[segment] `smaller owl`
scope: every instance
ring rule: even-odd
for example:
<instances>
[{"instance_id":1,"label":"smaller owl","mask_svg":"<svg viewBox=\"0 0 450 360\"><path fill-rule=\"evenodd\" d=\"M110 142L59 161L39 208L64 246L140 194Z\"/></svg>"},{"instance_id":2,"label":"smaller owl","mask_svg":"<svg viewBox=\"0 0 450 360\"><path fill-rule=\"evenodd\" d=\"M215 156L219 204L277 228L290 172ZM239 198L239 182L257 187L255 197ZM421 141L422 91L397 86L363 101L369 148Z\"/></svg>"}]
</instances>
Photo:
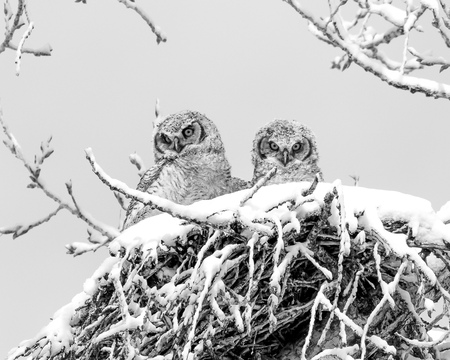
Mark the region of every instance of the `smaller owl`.
<instances>
[{"instance_id":1,"label":"smaller owl","mask_svg":"<svg viewBox=\"0 0 450 360\"><path fill-rule=\"evenodd\" d=\"M252 159L254 167L253 184L270 171L274 167L278 168L276 174L269 180L267 184L276 184L300 181L312 181L318 173L320 181L322 178L322 173L317 163L319 158L315 136L309 128L302 124L294 120L285 120L277 119L262 127L257 133L253 144Z\"/></svg>"},{"instance_id":2,"label":"smaller owl","mask_svg":"<svg viewBox=\"0 0 450 360\"><path fill-rule=\"evenodd\" d=\"M214 123L204 115L197 112L187 110L170 115L155 124L153 143L154 147L155 165L143 175L137 187L138 190L164 198L179 204L188 205L196 201L209 199L245 188L249 186L246 181L230 176L230 166L225 155L225 150L218 130ZM134 200L129 205L124 223L124 229L148 217L158 214L156 210L150 206L145 206L141 203Z\"/></svg>"}]
</instances>

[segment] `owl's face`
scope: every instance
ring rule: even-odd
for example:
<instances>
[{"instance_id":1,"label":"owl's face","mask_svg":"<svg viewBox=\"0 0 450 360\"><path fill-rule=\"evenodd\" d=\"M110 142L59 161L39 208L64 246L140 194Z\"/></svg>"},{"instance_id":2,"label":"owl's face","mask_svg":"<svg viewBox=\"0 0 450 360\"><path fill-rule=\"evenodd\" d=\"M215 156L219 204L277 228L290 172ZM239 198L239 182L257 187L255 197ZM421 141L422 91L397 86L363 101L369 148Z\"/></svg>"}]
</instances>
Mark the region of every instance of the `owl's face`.
<instances>
[{"instance_id":1,"label":"owl's face","mask_svg":"<svg viewBox=\"0 0 450 360\"><path fill-rule=\"evenodd\" d=\"M309 139L297 133L294 137L282 137L277 134L273 134L271 135L262 137L258 145L257 151L261 159L271 162L279 166L288 167L303 161L311 155L311 145Z\"/></svg>"},{"instance_id":2,"label":"owl's face","mask_svg":"<svg viewBox=\"0 0 450 360\"><path fill-rule=\"evenodd\" d=\"M205 139L205 132L201 124L197 121L193 121L186 124L182 124L178 127L172 128L167 128L158 132L155 137L155 147L157 151L163 154L166 154L171 152L175 154L180 154L186 148L188 149L194 145L200 144Z\"/></svg>"},{"instance_id":3,"label":"owl's face","mask_svg":"<svg viewBox=\"0 0 450 360\"><path fill-rule=\"evenodd\" d=\"M214 148L223 150L223 145L215 125L208 119L200 113L191 111L184 111L170 115L156 125L156 129L154 137L155 160L159 160L162 156L181 156L208 151Z\"/></svg>"},{"instance_id":4,"label":"owl's face","mask_svg":"<svg viewBox=\"0 0 450 360\"><path fill-rule=\"evenodd\" d=\"M317 164L318 158L317 147L315 137L311 130L303 124L293 120L274 120L259 130L256 134L252 156L254 167L254 182L275 166L277 169L277 173L270 183L281 183L291 181L296 181L309 180L314 178L316 174L322 174Z\"/></svg>"}]
</instances>

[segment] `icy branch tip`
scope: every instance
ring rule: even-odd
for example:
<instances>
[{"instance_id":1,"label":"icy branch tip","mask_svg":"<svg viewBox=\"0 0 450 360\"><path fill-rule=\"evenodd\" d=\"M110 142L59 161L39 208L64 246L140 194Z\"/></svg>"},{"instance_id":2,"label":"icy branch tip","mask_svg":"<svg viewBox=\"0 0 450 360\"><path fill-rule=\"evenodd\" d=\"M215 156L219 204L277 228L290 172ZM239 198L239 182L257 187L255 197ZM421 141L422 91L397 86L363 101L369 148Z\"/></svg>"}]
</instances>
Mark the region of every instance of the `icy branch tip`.
<instances>
[{"instance_id":1,"label":"icy branch tip","mask_svg":"<svg viewBox=\"0 0 450 360\"><path fill-rule=\"evenodd\" d=\"M93 151L91 147L89 147L85 149L85 151L86 157L93 167L94 165L95 162L96 164L95 155L94 157Z\"/></svg>"},{"instance_id":2,"label":"icy branch tip","mask_svg":"<svg viewBox=\"0 0 450 360\"><path fill-rule=\"evenodd\" d=\"M155 116L158 120L159 117L160 111L160 102L159 98L156 99L155 110Z\"/></svg>"}]
</instances>

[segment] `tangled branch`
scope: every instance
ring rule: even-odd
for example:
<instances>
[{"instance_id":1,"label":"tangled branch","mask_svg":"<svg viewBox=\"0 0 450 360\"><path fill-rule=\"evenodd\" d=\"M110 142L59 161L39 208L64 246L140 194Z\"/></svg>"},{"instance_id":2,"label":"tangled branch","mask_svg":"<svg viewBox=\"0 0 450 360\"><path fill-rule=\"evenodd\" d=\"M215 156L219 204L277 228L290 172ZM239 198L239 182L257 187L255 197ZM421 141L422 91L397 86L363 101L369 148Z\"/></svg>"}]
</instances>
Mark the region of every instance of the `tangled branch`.
<instances>
[{"instance_id":1,"label":"tangled branch","mask_svg":"<svg viewBox=\"0 0 450 360\"><path fill-rule=\"evenodd\" d=\"M415 236L422 240L439 238L446 244L450 239L450 231L420 199L403 196L390 204L385 202L395 196L357 187L345 188L337 180L334 184L301 183L259 187L183 207L143 193L136 193L108 175L98 166L91 152L86 152L95 174L112 189L160 208L168 213L145 219L122 232L109 246L111 255L85 284L84 291L55 315L54 320L32 339L23 342L9 353L8 360L14 360L23 356L32 359L176 359L259 358L287 358L290 344L302 349L302 359L317 359L329 355L344 359L359 355L369 359L387 359L391 356L406 357L409 353L423 359L428 351L440 352L445 346L445 336L439 341L429 341L427 333L437 324L424 322L419 315L441 297L447 310L450 300L445 293L449 283L449 270L436 254L448 260L448 251L407 246L413 225ZM377 202L388 208L387 215L375 211ZM54 329L57 322L66 322L61 328L69 332ZM391 220L395 208L396 222ZM341 340L338 346L335 340L339 335ZM410 213L416 207L420 213Z\"/></svg>"},{"instance_id":2,"label":"tangled branch","mask_svg":"<svg viewBox=\"0 0 450 360\"><path fill-rule=\"evenodd\" d=\"M73 215L83 220L90 228L88 233L93 234L91 229L95 230L104 237L100 238L93 236L88 237L92 244L84 244L79 247L72 246L68 246L69 253L79 255L87 251L96 251L99 247L104 246L119 235L119 231L112 227L102 223L95 219L82 209L77 203L74 196L71 181L66 183L67 190L72 200L72 203L66 201L50 190L42 179L41 174L41 169L44 161L52 155L54 151L50 146L52 136L46 141L41 143L41 153L35 156L33 163L27 160L23 153L19 143L9 129L4 121L2 108L0 106L0 124L7 139L2 141L15 157L21 161L29 173L31 182L27 187L31 189L39 189L49 198L57 203L57 208L52 212L33 222L26 224L20 224L9 227L0 227L0 234L13 234L13 238L16 238L27 233L30 230L48 221L63 209L68 211Z\"/></svg>"},{"instance_id":3,"label":"tangled branch","mask_svg":"<svg viewBox=\"0 0 450 360\"><path fill-rule=\"evenodd\" d=\"M35 26L34 22L30 18L27 7L27 0L17 0L17 9L15 13L13 11L10 2L11 0L4 0L4 17L5 27L4 38L0 45L0 54L7 49L10 49L16 51L16 57L15 61L16 67L16 75L20 74L22 56L24 53L36 56L50 56L53 49L50 44L46 44L38 48L28 48L23 45L30 36ZM160 28L154 22L145 11L132 0L117 0L124 5L138 14L147 24L155 35L157 43L166 42L167 38ZM26 30L22 35L18 45L14 44L13 39L16 32L27 23L28 25ZM75 2L79 2L86 3L86 0L75 0Z\"/></svg>"},{"instance_id":4,"label":"tangled branch","mask_svg":"<svg viewBox=\"0 0 450 360\"><path fill-rule=\"evenodd\" d=\"M371 73L390 85L400 89L423 93L427 96L450 99L450 86L444 83L430 79L418 77L411 74L427 67L440 66L440 73L450 67L450 62L441 56L431 56L420 52L410 45L416 32L425 32L431 40L434 33L446 47L450 48L450 12L444 2L436 0L420 1L416 3L406 0L395 3L391 1L357 0L352 1L340 0L321 2L327 4L328 14L324 15L315 10L308 9L304 2L293 0L283 0L287 3L308 22L310 31L319 39L343 51L344 55L336 57L332 63L332 68L344 70L354 63ZM389 56L385 50L398 45L391 43L396 39L403 40L403 49L401 57L397 59ZM426 15L430 15L432 23L426 23ZM347 16L351 12L353 16Z\"/></svg>"},{"instance_id":5,"label":"tangled branch","mask_svg":"<svg viewBox=\"0 0 450 360\"><path fill-rule=\"evenodd\" d=\"M2 43L0 43L0 54L7 49L11 49L16 51L16 74L19 75L20 73L21 58L23 53L28 53L37 56L50 56L52 50L51 45L47 44L37 49L33 49L24 47L25 42L31 34L31 33L34 28L34 24L30 19L27 9L26 0L18 0L16 13L14 15L10 4L10 0L4 0L4 11L5 31L4 35L5 37ZM25 17L28 24L28 28L23 34L18 46L13 43L12 40L14 35L25 23L23 17Z\"/></svg>"}]
</instances>

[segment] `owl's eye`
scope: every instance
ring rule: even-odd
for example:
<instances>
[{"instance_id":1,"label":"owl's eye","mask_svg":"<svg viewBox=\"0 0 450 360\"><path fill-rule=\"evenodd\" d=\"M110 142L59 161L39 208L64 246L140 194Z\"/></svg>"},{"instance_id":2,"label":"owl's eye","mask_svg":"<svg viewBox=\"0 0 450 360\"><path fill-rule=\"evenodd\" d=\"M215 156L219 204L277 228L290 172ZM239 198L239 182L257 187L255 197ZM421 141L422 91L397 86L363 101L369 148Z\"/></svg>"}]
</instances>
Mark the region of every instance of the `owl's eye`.
<instances>
[{"instance_id":1,"label":"owl's eye","mask_svg":"<svg viewBox=\"0 0 450 360\"><path fill-rule=\"evenodd\" d=\"M279 150L279 146L277 144L273 142L269 142L269 146L271 150L276 151L278 151Z\"/></svg>"},{"instance_id":2,"label":"owl's eye","mask_svg":"<svg viewBox=\"0 0 450 360\"><path fill-rule=\"evenodd\" d=\"M182 133L185 138L187 138L193 135L194 133L194 129L190 127L188 127L184 129Z\"/></svg>"},{"instance_id":3,"label":"owl's eye","mask_svg":"<svg viewBox=\"0 0 450 360\"><path fill-rule=\"evenodd\" d=\"M166 135L165 134L161 134L161 138L166 144L170 144L171 143L171 139Z\"/></svg>"},{"instance_id":4,"label":"owl's eye","mask_svg":"<svg viewBox=\"0 0 450 360\"><path fill-rule=\"evenodd\" d=\"M292 150L295 152L297 152L301 150L302 146L300 142L295 143L292 147Z\"/></svg>"}]
</instances>

